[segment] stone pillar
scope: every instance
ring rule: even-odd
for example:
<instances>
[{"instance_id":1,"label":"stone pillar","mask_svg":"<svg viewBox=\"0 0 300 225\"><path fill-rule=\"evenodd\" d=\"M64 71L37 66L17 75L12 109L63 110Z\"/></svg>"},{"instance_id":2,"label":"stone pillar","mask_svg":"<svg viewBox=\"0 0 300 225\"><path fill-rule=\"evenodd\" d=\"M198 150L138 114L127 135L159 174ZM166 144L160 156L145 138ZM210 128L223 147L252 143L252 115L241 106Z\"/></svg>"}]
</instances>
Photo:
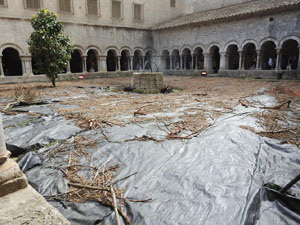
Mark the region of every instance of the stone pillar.
<instances>
[{"instance_id":1,"label":"stone pillar","mask_svg":"<svg viewBox=\"0 0 300 225\"><path fill-rule=\"evenodd\" d=\"M131 62L131 70L133 71L134 70L133 65L133 60L134 62L133 58L134 60L134 56L130 56Z\"/></svg>"},{"instance_id":2,"label":"stone pillar","mask_svg":"<svg viewBox=\"0 0 300 225\"><path fill-rule=\"evenodd\" d=\"M31 56L20 56L22 67L23 76L28 76L33 75L32 70L32 60Z\"/></svg>"},{"instance_id":3,"label":"stone pillar","mask_svg":"<svg viewBox=\"0 0 300 225\"><path fill-rule=\"evenodd\" d=\"M220 70L225 70L226 68L226 61L225 56L226 58L226 52L219 52L220 56Z\"/></svg>"},{"instance_id":4,"label":"stone pillar","mask_svg":"<svg viewBox=\"0 0 300 225\"><path fill-rule=\"evenodd\" d=\"M142 62L141 66L142 64L141 69L142 70L146 69L145 68L145 59L144 61L145 57L146 56L142 56L141 59L141 64Z\"/></svg>"},{"instance_id":5,"label":"stone pillar","mask_svg":"<svg viewBox=\"0 0 300 225\"><path fill-rule=\"evenodd\" d=\"M297 70L300 71L300 46L298 46L298 50L299 54L298 59L298 63Z\"/></svg>"},{"instance_id":6,"label":"stone pillar","mask_svg":"<svg viewBox=\"0 0 300 225\"><path fill-rule=\"evenodd\" d=\"M243 68L243 51L238 51L239 53L239 70L242 70Z\"/></svg>"},{"instance_id":7,"label":"stone pillar","mask_svg":"<svg viewBox=\"0 0 300 225\"><path fill-rule=\"evenodd\" d=\"M10 152L6 150L5 140L2 122L2 117L0 112L0 197L12 193L16 191L27 187L27 180L23 173L20 170L17 163L16 164L13 160L9 159L10 155Z\"/></svg>"},{"instance_id":8,"label":"stone pillar","mask_svg":"<svg viewBox=\"0 0 300 225\"><path fill-rule=\"evenodd\" d=\"M184 56L182 53L180 56L180 69L183 70L184 70Z\"/></svg>"},{"instance_id":9,"label":"stone pillar","mask_svg":"<svg viewBox=\"0 0 300 225\"><path fill-rule=\"evenodd\" d=\"M260 70L261 68L261 50L256 50L257 54L256 69L256 70Z\"/></svg>"},{"instance_id":10,"label":"stone pillar","mask_svg":"<svg viewBox=\"0 0 300 225\"><path fill-rule=\"evenodd\" d=\"M121 71L121 56L117 56L117 71Z\"/></svg>"},{"instance_id":11,"label":"stone pillar","mask_svg":"<svg viewBox=\"0 0 300 225\"><path fill-rule=\"evenodd\" d=\"M194 61L195 65L194 66L195 70L199 71L198 70L198 55L199 54L195 55L195 63Z\"/></svg>"},{"instance_id":12,"label":"stone pillar","mask_svg":"<svg viewBox=\"0 0 300 225\"><path fill-rule=\"evenodd\" d=\"M128 60L127 65L127 71L131 70L130 66L131 68L131 65L130 56L127 56L127 62Z\"/></svg>"},{"instance_id":13,"label":"stone pillar","mask_svg":"<svg viewBox=\"0 0 300 225\"><path fill-rule=\"evenodd\" d=\"M100 60L100 65L101 63L100 69L97 70L100 71L105 71L106 73L107 69L107 64L106 60L107 62L107 57L105 56L99 56Z\"/></svg>"},{"instance_id":14,"label":"stone pillar","mask_svg":"<svg viewBox=\"0 0 300 225\"><path fill-rule=\"evenodd\" d=\"M191 68L189 69L194 70L194 64L195 66L194 59L194 54L191 54L191 61L192 59Z\"/></svg>"},{"instance_id":15,"label":"stone pillar","mask_svg":"<svg viewBox=\"0 0 300 225\"><path fill-rule=\"evenodd\" d=\"M0 56L0 76L4 76L4 73L2 61L2 56Z\"/></svg>"},{"instance_id":16,"label":"stone pillar","mask_svg":"<svg viewBox=\"0 0 300 225\"><path fill-rule=\"evenodd\" d=\"M276 48L277 55L276 64L276 68L274 69L279 70L282 68L280 68L281 66L281 49L279 48L277 50Z\"/></svg>"},{"instance_id":17,"label":"stone pillar","mask_svg":"<svg viewBox=\"0 0 300 225\"><path fill-rule=\"evenodd\" d=\"M83 72L86 73L87 71L87 56L82 56L82 58Z\"/></svg>"},{"instance_id":18,"label":"stone pillar","mask_svg":"<svg viewBox=\"0 0 300 225\"><path fill-rule=\"evenodd\" d=\"M101 71L101 57L99 56L97 56L97 72Z\"/></svg>"},{"instance_id":19,"label":"stone pillar","mask_svg":"<svg viewBox=\"0 0 300 225\"><path fill-rule=\"evenodd\" d=\"M204 68L207 72L211 72L213 71L212 66L212 54L210 53L204 53L204 62L205 66L204 64Z\"/></svg>"},{"instance_id":20,"label":"stone pillar","mask_svg":"<svg viewBox=\"0 0 300 225\"><path fill-rule=\"evenodd\" d=\"M71 73L70 60L67 64L67 73Z\"/></svg>"},{"instance_id":21,"label":"stone pillar","mask_svg":"<svg viewBox=\"0 0 300 225\"><path fill-rule=\"evenodd\" d=\"M173 70L173 63L174 59L173 61L173 55L170 55L170 70Z\"/></svg>"}]
</instances>

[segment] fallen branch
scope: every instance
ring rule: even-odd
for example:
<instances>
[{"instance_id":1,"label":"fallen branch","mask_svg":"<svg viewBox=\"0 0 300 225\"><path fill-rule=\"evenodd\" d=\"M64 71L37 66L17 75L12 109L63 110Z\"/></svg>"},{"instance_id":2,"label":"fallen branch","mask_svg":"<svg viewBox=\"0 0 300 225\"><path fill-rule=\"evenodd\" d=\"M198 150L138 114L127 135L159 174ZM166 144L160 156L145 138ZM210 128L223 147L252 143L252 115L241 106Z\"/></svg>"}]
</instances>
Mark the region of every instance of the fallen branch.
<instances>
[{"instance_id":1,"label":"fallen branch","mask_svg":"<svg viewBox=\"0 0 300 225\"><path fill-rule=\"evenodd\" d=\"M134 112L134 116L139 115L146 115L146 114L141 112L142 109L152 104L146 104L140 107Z\"/></svg>"},{"instance_id":2,"label":"fallen branch","mask_svg":"<svg viewBox=\"0 0 300 225\"><path fill-rule=\"evenodd\" d=\"M147 202L152 201L152 198L147 199L143 200L134 200L129 198L125 198L127 199L131 202L138 203L143 203Z\"/></svg>"},{"instance_id":3,"label":"fallen branch","mask_svg":"<svg viewBox=\"0 0 300 225\"><path fill-rule=\"evenodd\" d=\"M120 181L124 180L128 178L137 174L139 172L135 172L131 174L117 180L111 183L113 184L110 185L114 185Z\"/></svg>"},{"instance_id":4,"label":"fallen branch","mask_svg":"<svg viewBox=\"0 0 300 225\"><path fill-rule=\"evenodd\" d=\"M118 211L124 220L126 225L130 225L131 224L130 220L126 214L125 214L121 208L118 208ZM113 205L110 201L109 203L102 201L98 201L99 203L105 206L109 207L114 210Z\"/></svg>"},{"instance_id":5,"label":"fallen branch","mask_svg":"<svg viewBox=\"0 0 300 225\"><path fill-rule=\"evenodd\" d=\"M290 105L292 101L290 100L288 100L288 101L274 107L259 107L262 109L271 109L278 110L282 108L283 106L287 105L287 108L290 108Z\"/></svg>"},{"instance_id":6,"label":"fallen branch","mask_svg":"<svg viewBox=\"0 0 300 225\"><path fill-rule=\"evenodd\" d=\"M68 183L68 185L76 187L89 189L96 190L105 191L109 192L112 190L105 188L101 187L97 187L93 186L85 185L74 183Z\"/></svg>"},{"instance_id":7,"label":"fallen branch","mask_svg":"<svg viewBox=\"0 0 300 225\"><path fill-rule=\"evenodd\" d=\"M121 225L119 216L117 204L116 197L114 190L113 185L110 185L111 192L112 194L113 206L115 214L116 220L117 225Z\"/></svg>"},{"instance_id":8,"label":"fallen branch","mask_svg":"<svg viewBox=\"0 0 300 225\"><path fill-rule=\"evenodd\" d=\"M159 143L159 142L163 142L163 140L160 140L150 136L142 135L144 136L138 137L135 136L135 138L129 139L124 140L124 142L137 141L153 141Z\"/></svg>"}]
</instances>

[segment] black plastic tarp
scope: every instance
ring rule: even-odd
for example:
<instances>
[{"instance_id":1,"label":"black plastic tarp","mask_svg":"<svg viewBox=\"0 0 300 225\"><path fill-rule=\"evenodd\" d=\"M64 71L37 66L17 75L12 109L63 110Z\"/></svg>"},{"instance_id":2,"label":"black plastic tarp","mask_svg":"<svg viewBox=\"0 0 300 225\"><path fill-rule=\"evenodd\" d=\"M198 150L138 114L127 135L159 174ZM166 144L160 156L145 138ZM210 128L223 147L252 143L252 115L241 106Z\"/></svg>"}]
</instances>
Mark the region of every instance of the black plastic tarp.
<instances>
[{"instance_id":1,"label":"black plastic tarp","mask_svg":"<svg viewBox=\"0 0 300 225\"><path fill-rule=\"evenodd\" d=\"M272 183L283 186L300 173L300 155L298 146L282 144L277 140L261 137L247 130L240 128L241 125L258 126L251 114L260 109L246 108L239 106L234 113L226 114L218 119L213 126L205 130L198 136L190 140L168 140L161 143L156 143L152 141L139 141L123 142L123 140L144 135L162 138L164 134L155 123L131 124L124 127L117 126L104 129L106 135L110 138L110 142L105 141L100 130L87 131L80 134L93 140L100 140L96 149L88 149L91 156L91 165L100 166L107 162L112 165L120 164L115 180L137 171L136 175L118 183L118 187L126 188L124 196L136 199L145 199L152 198L152 201L145 203L134 203L127 201L127 205L124 209L134 225L240 225L244 224L275 225L287 224L292 225L300 224L299 202L300 190L300 183L296 184L291 190L295 197L281 195L277 192L263 187L265 183ZM108 225L115 224L115 218L112 210L95 202L77 203L50 201L73 225L93 224L102 220L101 225ZM51 168L66 159L67 155L62 155L61 158L49 160L43 159L42 164L28 170L26 174L31 185L43 195L47 196L66 192L68 187L67 182L60 171ZM33 159L41 153L29 156Z\"/></svg>"}]
</instances>

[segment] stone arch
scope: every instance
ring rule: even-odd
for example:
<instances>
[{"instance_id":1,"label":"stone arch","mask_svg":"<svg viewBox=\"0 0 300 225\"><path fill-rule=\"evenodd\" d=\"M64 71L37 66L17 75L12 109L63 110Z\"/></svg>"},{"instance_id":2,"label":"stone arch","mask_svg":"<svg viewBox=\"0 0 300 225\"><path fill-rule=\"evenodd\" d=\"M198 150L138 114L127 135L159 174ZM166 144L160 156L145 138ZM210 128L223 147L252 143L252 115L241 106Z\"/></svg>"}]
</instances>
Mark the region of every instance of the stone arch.
<instances>
[{"instance_id":1,"label":"stone arch","mask_svg":"<svg viewBox=\"0 0 300 225\"><path fill-rule=\"evenodd\" d=\"M9 46L11 45L6 45L6 48L2 49L1 48L2 62L3 71L5 76L20 76L23 74L22 65L20 57L20 52L15 48Z\"/></svg>"},{"instance_id":2,"label":"stone arch","mask_svg":"<svg viewBox=\"0 0 300 225\"><path fill-rule=\"evenodd\" d=\"M162 69L166 70L170 70L170 53L168 49L164 49L161 54L162 60Z\"/></svg>"},{"instance_id":3,"label":"stone arch","mask_svg":"<svg viewBox=\"0 0 300 225\"><path fill-rule=\"evenodd\" d=\"M145 70L150 70L152 69L152 65L153 59L152 59L155 55L155 51L153 49L149 48L145 50L145 56L144 60L145 64Z\"/></svg>"},{"instance_id":4,"label":"stone arch","mask_svg":"<svg viewBox=\"0 0 300 225\"><path fill-rule=\"evenodd\" d=\"M93 48L90 48L86 53L87 57L86 58L86 63L87 71L90 72L97 72L98 70L98 62L97 57L98 59L99 55L100 52Z\"/></svg>"},{"instance_id":5,"label":"stone arch","mask_svg":"<svg viewBox=\"0 0 300 225\"><path fill-rule=\"evenodd\" d=\"M281 69L292 70L296 70L300 65L299 66L300 62L299 56L300 51L299 46L300 48L300 43L296 37L294 36L291 37L293 38L288 38L292 36L290 36L283 39L281 40L283 41L280 46L281 48L281 56L280 65Z\"/></svg>"},{"instance_id":6,"label":"stone arch","mask_svg":"<svg viewBox=\"0 0 300 225\"><path fill-rule=\"evenodd\" d=\"M113 48L108 48L106 53L107 57L106 64L107 62L107 71L112 72L112 71L116 71L118 68L118 56L119 54L117 49Z\"/></svg>"},{"instance_id":7,"label":"stone arch","mask_svg":"<svg viewBox=\"0 0 300 225\"><path fill-rule=\"evenodd\" d=\"M214 42L210 44L206 50L207 53L210 53L212 48L214 47L218 47L219 51L221 50L220 45L219 43L215 42Z\"/></svg>"},{"instance_id":8,"label":"stone arch","mask_svg":"<svg viewBox=\"0 0 300 225\"><path fill-rule=\"evenodd\" d=\"M82 58L85 54L83 53L85 52L81 46L79 45L74 45L74 50L80 51L79 52Z\"/></svg>"},{"instance_id":9,"label":"stone arch","mask_svg":"<svg viewBox=\"0 0 300 225\"><path fill-rule=\"evenodd\" d=\"M173 48L172 46L170 53L174 52L176 49L179 53L180 55L180 48L176 46L174 46Z\"/></svg>"},{"instance_id":10,"label":"stone arch","mask_svg":"<svg viewBox=\"0 0 300 225\"><path fill-rule=\"evenodd\" d=\"M279 41L279 46L277 47L282 48L283 43L288 40L293 40L297 41L300 46L300 37L299 37L295 35L288 35L284 37Z\"/></svg>"},{"instance_id":11,"label":"stone arch","mask_svg":"<svg viewBox=\"0 0 300 225\"><path fill-rule=\"evenodd\" d=\"M187 49L191 52L192 52L192 47L189 45L184 45L180 50L180 54L183 54L183 51Z\"/></svg>"},{"instance_id":12,"label":"stone arch","mask_svg":"<svg viewBox=\"0 0 300 225\"><path fill-rule=\"evenodd\" d=\"M132 51L130 47L126 46L123 46L120 50L121 54L123 52L121 51L127 50L130 54L131 55L132 55Z\"/></svg>"},{"instance_id":13,"label":"stone arch","mask_svg":"<svg viewBox=\"0 0 300 225\"><path fill-rule=\"evenodd\" d=\"M145 53L143 49L144 48L139 47L135 47L137 48L134 48L133 53L134 55L134 52L138 51L137 50L141 52L144 57Z\"/></svg>"},{"instance_id":14,"label":"stone arch","mask_svg":"<svg viewBox=\"0 0 300 225\"><path fill-rule=\"evenodd\" d=\"M113 46L111 46L107 48L105 52L106 56L108 56L108 52L112 50L112 51L116 52L117 56L120 55L120 52L117 47Z\"/></svg>"},{"instance_id":15,"label":"stone arch","mask_svg":"<svg viewBox=\"0 0 300 225\"><path fill-rule=\"evenodd\" d=\"M121 51L120 63L121 71L128 71L131 67L131 50L129 48L125 47L124 46L121 50Z\"/></svg>"},{"instance_id":16,"label":"stone arch","mask_svg":"<svg viewBox=\"0 0 300 225\"><path fill-rule=\"evenodd\" d=\"M143 49L139 48L135 48L133 54L133 70L138 70L143 69L144 64L143 60L144 62L143 56L144 58L144 53Z\"/></svg>"},{"instance_id":17,"label":"stone arch","mask_svg":"<svg viewBox=\"0 0 300 225\"><path fill-rule=\"evenodd\" d=\"M101 51L98 47L94 45L91 45L87 47L85 53L86 56L90 50L92 50L97 54L95 55L99 56L101 55Z\"/></svg>"},{"instance_id":18,"label":"stone arch","mask_svg":"<svg viewBox=\"0 0 300 225\"><path fill-rule=\"evenodd\" d=\"M192 51L193 52L197 51L195 50L199 48L203 50L204 53L205 48L203 44L197 44L193 46Z\"/></svg>"},{"instance_id":19,"label":"stone arch","mask_svg":"<svg viewBox=\"0 0 300 225\"><path fill-rule=\"evenodd\" d=\"M246 45L249 44L253 44L254 45L256 50L258 50L258 45L256 41L252 39L248 39L246 40L241 44L240 49L243 50Z\"/></svg>"},{"instance_id":20,"label":"stone arch","mask_svg":"<svg viewBox=\"0 0 300 225\"><path fill-rule=\"evenodd\" d=\"M252 41L247 41L242 44L243 63L243 67L245 70L256 69L257 61L257 43Z\"/></svg>"},{"instance_id":21,"label":"stone arch","mask_svg":"<svg viewBox=\"0 0 300 225\"><path fill-rule=\"evenodd\" d=\"M197 45L197 47L193 48L194 60L194 69L200 70L204 69L204 50L203 46Z\"/></svg>"},{"instance_id":22,"label":"stone arch","mask_svg":"<svg viewBox=\"0 0 300 225\"><path fill-rule=\"evenodd\" d=\"M83 52L80 48L76 47L75 46L74 50L71 55L70 66L71 72L74 73L78 73L83 72Z\"/></svg>"},{"instance_id":23,"label":"stone arch","mask_svg":"<svg viewBox=\"0 0 300 225\"><path fill-rule=\"evenodd\" d=\"M218 72L220 68L220 46L216 44L213 44L209 46L208 50L210 54L210 59L211 63L210 68L207 68L210 70L214 72L214 73L218 73Z\"/></svg>"},{"instance_id":24,"label":"stone arch","mask_svg":"<svg viewBox=\"0 0 300 225\"><path fill-rule=\"evenodd\" d=\"M193 66L192 55L191 49L187 47L183 49L182 52L182 57L183 63L182 61L183 68L181 69L191 70Z\"/></svg>"},{"instance_id":25,"label":"stone arch","mask_svg":"<svg viewBox=\"0 0 300 225\"><path fill-rule=\"evenodd\" d=\"M171 69L175 69L179 70L181 67L181 60L180 51L179 49L175 47L175 48L172 49L171 56Z\"/></svg>"},{"instance_id":26,"label":"stone arch","mask_svg":"<svg viewBox=\"0 0 300 225\"><path fill-rule=\"evenodd\" d=\"M225 68L231 70L238 70L239 68L239 61L240 59L239 54L238 50L239 51L237 42L230 42L228 46L227 44L225 47L226 56L228 60L225 60Z\"/></svg>"},{"instance_id":27,"label":"stone arch","mask_svg":"<svg viewBox=\"0 0 300 225\"><path fill-rule=\"evenodd\" d=\"M259 49L261 49L262 45L267 42L270 41L274 43L277 49L278 47L278 42L276 38L272 37L267 37L263 39L262 39L259 44Z\"/></svg>"},{"instance_id":28,"label":"stone arch","mask_svg":"<svg viewBox=\"0 0 300 225\"><path fill-rule=\"evenodd\" d=\"M275 69L276 65L277 55L276 47L277 47L276 41L275 43L273 39L265 39L265 41L260 43L260 61L261 67L263 70L267 70Z\"/></svg>"},{"instance_id":29,"label":"stone arch","mask_svg":"<svg viewBox=\"0 0 300 225\"><path fill-rule=\"evenodd\" d=\"M19 46L15 44L11 43L7 43L5 44L4 44L0 46L0 56L1 56L3 51L5 50L3 49L10 48L17 50L20 56L23 55L24 55L24 53L23 49Z\"/></svg>"},{"instance_id":30,"label":"stone arch","mask_svg":"<svg viewBox=\"0 0 300 225\"><path fill-rule=\"evenodd\" d=\"M235 45L239 48L237 49L240 50L239 47L240 46L237 41L233 40L232 40L228 42L227 42L224 47L223 50L223 52L227 52L229 47L230 46Z\"/></svg>"}]
</instances>

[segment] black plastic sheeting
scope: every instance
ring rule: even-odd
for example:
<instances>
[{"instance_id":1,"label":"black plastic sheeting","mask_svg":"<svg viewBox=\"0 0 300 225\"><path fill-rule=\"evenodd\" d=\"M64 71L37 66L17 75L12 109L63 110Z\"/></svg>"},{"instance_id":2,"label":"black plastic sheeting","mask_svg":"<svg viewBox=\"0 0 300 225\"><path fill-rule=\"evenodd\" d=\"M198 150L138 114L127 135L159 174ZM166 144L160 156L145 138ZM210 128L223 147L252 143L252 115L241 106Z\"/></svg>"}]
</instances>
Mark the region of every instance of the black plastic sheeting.
<instances>
[{"instance_id":1,"label":"black plastic sheeting","mask_svg":"<svg viewBox=\"0 0 300 225\"><path fill-rule=\"evenodd\" d=\"M277 192L263 187L265 183L273 183L283 186L297 176L300 170L300 161L299 148L293 145L281 144L280 141L261 137L249 131L240 128L239 125L246 125L255 126L255 119L249 116L257 109L250 108L246 109L239 106L233 114L227 114L218 119L214 125L203 132L197 137L183 142L178 140L156 143L151 141L143 142L136 141L126 142L121 141L137 136L150 135L160 139L164 134L154 123L141 124L137 125L132 124L125 127L115 127L104 129L111 142L106 142L100 130L87 131L80 134L99 141L97 149L89 149L91 157L91 165L101 166L109 161L109 165L120 165L115 180L137 171L136 175L118 183L118 187L126 188L124 196L135 199L145 199L152 198L152 201L145 203L134 203L126 201L127 205L124 209L134 225L240 225L266 224L279 225L284 224L293 225L300 224L300 184L298 183L291 189L295 197L281 195ZM115 224L115 218L112 210L95 202L77 203L50 201L73 225L94 224L102 220L101 225L108 225ZM67 182L63 177L61 171L51 168L59 164L66 166L63 161L68 155L62 155L49 161L44 159L41 165L28 170L26 174L31 185L45 196L67 192ZM28 166L28 158L24 159L28 168L34 166L34 160L38 162L37 155L31 154L33 164Z\"/></svg>"}]
</instances>

